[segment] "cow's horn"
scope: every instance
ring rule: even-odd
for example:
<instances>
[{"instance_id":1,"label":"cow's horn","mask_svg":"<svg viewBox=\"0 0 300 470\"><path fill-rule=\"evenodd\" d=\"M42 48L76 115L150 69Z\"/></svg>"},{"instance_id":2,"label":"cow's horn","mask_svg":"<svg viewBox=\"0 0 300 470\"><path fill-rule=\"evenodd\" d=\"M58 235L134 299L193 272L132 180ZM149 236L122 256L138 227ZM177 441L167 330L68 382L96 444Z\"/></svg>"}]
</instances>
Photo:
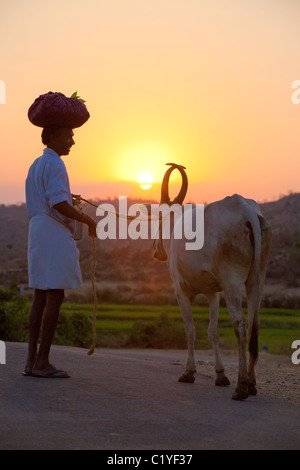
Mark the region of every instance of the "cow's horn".
<instances>
[{"instance_id":1,"label":"cow's horn","mask_svg":"<svg viewBox=\"0 0 300 470\"><path fill-rule=\"evenodd\" d=\"M169 191L168 187L170 175L174 169L173 167L170 167L166 172L163 179L161 189L161 199L160 203L162 204L167 203L165 204L170 204Z\"/></svg>"},{"instance_id":2,"label":"cow's horn","mask_svg":"<svg viewBox=\"0 0 300 470\"><path fill-rule=\"evenodd\" d=\"M188 186L188 182L187 175L185 171L185 167L181 165L176 165L176 167L179 171L181 175L182 179L182 185L179 193L174 199L171 204L178 204L182 205L182 204L187 193Z\"/></svg>"},{"instance_id":3,"label":"cow's horn","mask_svg":"<svg viewBox=\"0 0 300 470\"><path fill-rule=\"evenodd\" d=\"M166 203L170 205L174 204L178 204L182 205L184 199L186 195L188 187L188 181L184 166L173 163L166 164L171 166L167 171L164 176L161 191L161 204ZM168 186L170 176L172 172L176 167L178 169L182 177L182 186L179 193L172 202L170 202Z\"/></svg>"}]
</instances>

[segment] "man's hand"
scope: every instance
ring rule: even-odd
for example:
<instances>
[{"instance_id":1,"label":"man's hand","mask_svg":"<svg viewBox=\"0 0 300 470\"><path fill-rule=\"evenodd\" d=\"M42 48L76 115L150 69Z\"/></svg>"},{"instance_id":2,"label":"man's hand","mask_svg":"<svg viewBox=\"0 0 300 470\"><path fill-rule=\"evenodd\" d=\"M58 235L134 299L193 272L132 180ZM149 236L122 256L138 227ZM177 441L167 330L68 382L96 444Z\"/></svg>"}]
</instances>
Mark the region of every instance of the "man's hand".
<instances>
[{"instance_id":1,"label":"man's hand","mask_svg":"<svg viewBox=\"0 0 300 470\"><path fill-rule=\"evenodd\" d=\"M96 231L97 223L91 217L85 214L83 220L81 221L87 225L88 225L89 235L91 237L95 237L96 239L97 235Z\"/></svg>"},{"instance_id":2,"label":"man's hand","mask_svg":"<svg viewBox=\"0 0 300 470\"><path fill-rule=\"evenodd\" d=\"M92 237L97 237L96 230L96 228L97 224L95 220L86 214L84 214L76 209L72 206L66 201L62 202L52 206L62 214L67 217L88 225L89 231L89 235Z\"/></svg>"},{"instance_id":3,"label":"man's hand","mask_svg":"<svg viewBox=\"0 0 300 470\"><path fill-rule=\"evenodd\" d=\"M80 200L81 196L80 195L76 195L72 194L72 202L73 206L79 206L81 203L81 198Z\"/></svg>"}]
</instances>

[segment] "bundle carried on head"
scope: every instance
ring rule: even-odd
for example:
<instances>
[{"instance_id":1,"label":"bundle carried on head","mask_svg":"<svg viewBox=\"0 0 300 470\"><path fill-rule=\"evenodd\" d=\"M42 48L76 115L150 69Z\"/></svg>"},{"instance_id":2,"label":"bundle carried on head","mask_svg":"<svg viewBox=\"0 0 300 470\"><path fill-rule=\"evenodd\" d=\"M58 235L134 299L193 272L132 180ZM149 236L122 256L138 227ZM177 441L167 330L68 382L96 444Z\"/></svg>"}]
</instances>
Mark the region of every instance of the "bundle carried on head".
<instances>
[{"instance_id":1,"label":"bundle carried on head","mask_svg":"<svg viewBox=\"0 0 300 470\"><path fill-rule=\"evenodd\" d=\"M55 126L56 127L62 127L77 128L81 126L89 119L90 115L83 100L78 97L76 92L69 98L59 92L49 92L39 96L30 107L28 111L28 117L31 123L39 127L43 127L43 128Z\"/></svg>"}]
</instances>

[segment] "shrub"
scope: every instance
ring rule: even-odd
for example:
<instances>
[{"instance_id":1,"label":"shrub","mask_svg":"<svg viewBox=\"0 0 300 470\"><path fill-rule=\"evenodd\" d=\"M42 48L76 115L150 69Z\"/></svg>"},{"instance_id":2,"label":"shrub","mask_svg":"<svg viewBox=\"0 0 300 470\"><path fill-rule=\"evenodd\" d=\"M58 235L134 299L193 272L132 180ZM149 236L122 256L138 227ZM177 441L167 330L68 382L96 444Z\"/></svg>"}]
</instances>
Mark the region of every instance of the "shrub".
<instances>
[{"instance_id":1,"label":"shrub","mask_svg":"<svg viewBox=\"0 0 300 470\"><path fill-rule=\"evenodd\" d=\"M59 318L53 342L55 344L61 345L65 345L88 348L92 342L92 322L90 318L86 314L77 312L71 313L61 312Z\"/></svg>"},{"instance_id":2,"label":"shrub","mask_svg":"<svg viewBox=\"0 0 300 470\"><path fill-rule=\"evenodd\" d=\"M135 323L129 336L127 346L144 348L165 349L176 348L181 349L186 348L186 337L184 328L182 323L175 320L169 320L167 313L162 313L157 321L140 321Z\"/></svg>"},{"instance_id":3,"label":"shrub","mask_svg":"<svg viewBox=\"0 0 300 470\"><path fill-rule=\"evenodd\" d=\"M27 297L21 296L15 298L14 294L8 291L0 290L0 340L14 342L28 342L28 322L30 306ZM92 340L92 322L87 314L75 312L69 313L61 312L59 318L57 327L53 342L54 344L84 347L90 347Z\"/></svg>"},{"instance_id":4,"label":"shrub","mask_svg":"<svg viewBox=\"0 0 300 470\"><path fill-rule=\"evenodd\" d=\"M19 342L24 342L28 341L28 319L29 305L27 297L20 297L14 301L8 300L10 301L0 300L0 339L4 341Z\"/></svg>"},{"instance_id":5,"label":"shrub","mask_svg":"<svg viewBox=\"0 0 300 470\"><path fill-rule=\"evenodd\" d=\"M9 291L4 289L0 289L0 302L3 301L8 301L12 300L14 295L13 294L13 293Z\"/></svg>"}]
</instances>

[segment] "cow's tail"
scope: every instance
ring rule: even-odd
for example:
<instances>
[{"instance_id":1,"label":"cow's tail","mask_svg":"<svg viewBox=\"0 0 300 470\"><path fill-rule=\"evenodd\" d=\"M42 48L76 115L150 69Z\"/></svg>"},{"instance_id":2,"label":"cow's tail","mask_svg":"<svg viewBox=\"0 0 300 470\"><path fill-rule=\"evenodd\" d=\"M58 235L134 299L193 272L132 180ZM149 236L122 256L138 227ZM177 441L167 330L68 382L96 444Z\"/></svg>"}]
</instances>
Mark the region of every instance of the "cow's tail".
<instances>
[{"instance_id":1,"label":"cow's tail","mask_svg":"<svg viewBox=\"0 0 300 470\"><path fill-rule=\"evenodd\" d=\"M258 344L259 322L259 313L261 298L261 291L262 287L261 276L261 231L260 216L256 213L252 212L252 217L246 222L249 232L250 239L253 249L253 256L251 265L246 283L248 314L248 338L249 354L248 373L250 373L258 360Z\"/></svg>"}]
</instances>

